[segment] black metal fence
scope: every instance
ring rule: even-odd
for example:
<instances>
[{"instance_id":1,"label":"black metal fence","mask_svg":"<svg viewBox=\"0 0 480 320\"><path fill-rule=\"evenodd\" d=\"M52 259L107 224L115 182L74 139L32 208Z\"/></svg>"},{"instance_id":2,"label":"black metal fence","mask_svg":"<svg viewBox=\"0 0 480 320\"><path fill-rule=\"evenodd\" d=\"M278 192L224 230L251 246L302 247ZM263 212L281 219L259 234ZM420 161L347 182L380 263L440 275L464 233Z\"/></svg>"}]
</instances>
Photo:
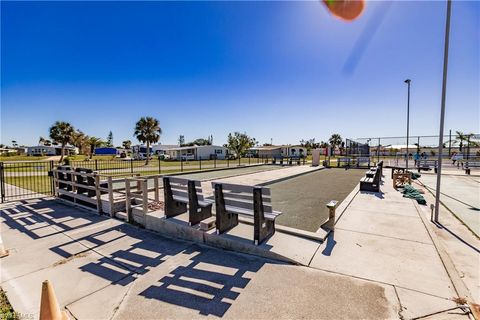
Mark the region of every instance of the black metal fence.
<instances>
[{"instance_id":1,"label":"black metal fence","mask_svg":"<svg viewBox=\"0 0 480 320\"><path fill-rule=\"evenodd\" d=\"M273 163L280 164L280 160L269 157L261 157L257 158L249 157L248 158L232 159L207 159L173 161L153 159L148 161L148 163L144 160L86 160L78 161L74 160L68 161L66 164L74 168L87 168L96 171L105 176L114 176L118 177L129 176L132 174L149 175L162 174L171 174L194 171L199 171L235 168L242 166L269 164ZM54 194L53 178L51 170L60 164L56 161L13 161L11 162L0 162L0 180L1 202L47 196ZM297 164L297 162L285 158L281 164ZM302 163L305 164L305 159L302 159Z\"/></svg>"},{"instance_id":2,"label":"black metal fence","mask_svg":"<svg viewBox=\"0 0 480 320\"><path fill-rule=\"evenodd\" d=\"M21 162L0 162L0 180L1 202L30 198L48 195L52 195L54 190L53 181L50 173L56 163L53 161L25 161Z\"/></svg>"}]
</instances>

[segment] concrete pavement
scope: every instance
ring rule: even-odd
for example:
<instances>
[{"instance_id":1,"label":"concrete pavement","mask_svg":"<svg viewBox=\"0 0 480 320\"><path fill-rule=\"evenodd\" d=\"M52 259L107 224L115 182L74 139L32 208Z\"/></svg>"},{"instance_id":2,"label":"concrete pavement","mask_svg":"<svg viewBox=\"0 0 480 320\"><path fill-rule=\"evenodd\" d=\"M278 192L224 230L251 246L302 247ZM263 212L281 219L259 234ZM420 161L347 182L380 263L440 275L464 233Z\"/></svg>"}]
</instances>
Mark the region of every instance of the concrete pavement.
<instances>
[{"instance_id":1,"label":"concrete pavement","mask_svg":"<svg viewBox=\"0 0 480 320\"><path fill-rule=\"evenodd\" d=\"M480 237L480 178L478 177L465 175L461 176L453 175L442 175L441 194L441 202L448 208L461 220L467 225L470 230ZM436 175L430 174L422 174L420 181L423 184L434 194L436 190Z\"/></svg>"},{"instance_id":2,"label":"concrete pavement","mask_svg":"<svg viewBox=\"0 0 480 320\"><path fill-rule=\"evenodd\" d=\"M442 319L452 316L445 311L457 307L451 298L464 295L460 285L465 282L474 300L478 287L478 239L466 238L464 226L443 219L443 228L433 232L426 219L428 208L420 206L393 189L390 174L386 171L381 193L367 193L354 190L342 207L334 234L315 250L297 247L299 254L310 255L308 266L297 266L248 255L244 255L168 238L50 200L29 200L2 206L2 238L11 255L1 259L1 284L16 311L35 315L38 311L41 282L46 279L52 280L61 304L77 319L173 318L186 319L206 317L239 318L299 318L338 319L366 318L373 319L415 318ZM267 179L269 172L230 178L232 183L257 184ZM466 319L465 315L455 314L455 319ZM457 236L447 236L445 228ZM441 249L437 237L446 245ZM452 259L453 270L447 260Z\"/></svg>"},{"instance_id":3,"label":"concrete pavement","mask_svg":"<svg viewBox=\"0 0 480 320\"><path fill-rule=\"evenodd\" d=\"M6 292L15 310L27 316L38 317L41 282L47 279L53 283L60 305L65 308L77 319L132 319L170 318L187 319L205 317L244 318L298 318L339 319L366 318L381 319L397 317L398 301L393 290L387 286L349 277L246 255L229 252L166 238L115 220L102 217L67 206L52 200L29 200L2 206L2 236L12 254L1 260L2 287Z\"/></svg>"}]
</instances>

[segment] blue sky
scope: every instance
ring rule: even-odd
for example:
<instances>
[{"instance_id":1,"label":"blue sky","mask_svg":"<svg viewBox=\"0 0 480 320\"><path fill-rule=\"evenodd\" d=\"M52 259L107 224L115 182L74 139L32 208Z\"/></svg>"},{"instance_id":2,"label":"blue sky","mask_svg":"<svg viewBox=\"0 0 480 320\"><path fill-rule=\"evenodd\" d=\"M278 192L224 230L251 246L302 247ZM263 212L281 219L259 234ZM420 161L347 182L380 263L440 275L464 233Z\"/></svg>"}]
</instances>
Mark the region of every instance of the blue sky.
<instances>
[{"instance_id":1,"label":"blue sky","mask_svg":"<svg viewBox=\"0 0 480 320\"><path fill-rule=\"evenodd\" d=\"M349 138L404 135L406 114L406 86L403 82L407 77L412 79L411 104L411 134L438 134L442 71L446 3L438 1L369 2L363 15L351 24L332 18L320 2L86 2L1 2L1 142L9 144L12 139L27 145L36 144L39 136L48 136L48 128L56 120L68 121L88 134L105 138L112 129L115 145L132 138L134 124L139 117L149 115L159 118L163 132L161 143L174 144L182 133L188 141L213 134L215 144L224 144L228 132L245 131L261 142L296 143L303 138L327 139L334 131ZM480 3L454 1L453 5L446 119L445 129L479 132L480 70Z\"/></svg>"}]
</instances>

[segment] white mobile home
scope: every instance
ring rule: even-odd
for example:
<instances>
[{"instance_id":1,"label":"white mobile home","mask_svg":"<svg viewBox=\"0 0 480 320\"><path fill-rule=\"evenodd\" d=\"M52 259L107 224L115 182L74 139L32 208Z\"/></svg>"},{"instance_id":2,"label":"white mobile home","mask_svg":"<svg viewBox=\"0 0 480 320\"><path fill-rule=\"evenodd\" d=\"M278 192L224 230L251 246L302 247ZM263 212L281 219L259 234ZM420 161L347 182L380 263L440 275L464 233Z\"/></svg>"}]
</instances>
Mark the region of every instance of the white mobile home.
<instances>
[{"instance_id":1,"label":"white mobile home","mask_svg":"<svg viewBox=\"0 0 480 320\"><path fill-rule=\"evenodd\" d=\"M52 156L61 155L61 146L48 146L40 145L38 146L32 146L27 148L27 154L33 156ZM73 146L65 146L65 155L73 155L78 154L78 148Z\"/></svg>"},{"instance_id":2,"label":"white mobile home","mask_svg":"<svg viewBox=\"0 0 480 320\"><path fill-rule=\"evenodd\" d=\"M201 160L218 159L226 159L228 149L222 146L206 145L202 146L190 146L170 148L164 150L165 154L169 155L171 159L181 160L182 158L185 160L196 160L203 159Z\"/></svg>"}]
</instances>

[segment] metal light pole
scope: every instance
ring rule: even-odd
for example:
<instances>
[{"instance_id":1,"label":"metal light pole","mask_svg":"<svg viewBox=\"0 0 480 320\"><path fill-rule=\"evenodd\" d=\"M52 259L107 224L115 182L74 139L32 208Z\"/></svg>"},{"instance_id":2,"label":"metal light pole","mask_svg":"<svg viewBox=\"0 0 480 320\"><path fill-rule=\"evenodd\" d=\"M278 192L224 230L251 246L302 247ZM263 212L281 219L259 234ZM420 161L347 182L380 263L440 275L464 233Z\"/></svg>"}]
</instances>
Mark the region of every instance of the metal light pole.
<instances>
[{"instance_id":1,"label":"metal light pole","mask_svg":"<svg viewBox=\"0 0 480 320\"><path fill-rule=\"evenodd\" d=\"M407 79L403 82L407 83L408 87L407 106L407 128L406 147L406 170L408 171L409 150L409 118L410 100L410 90L411 80L409 79Z\"/></svg>"},{"instance_id":2,"label":"metal light pole","mask_svg":"<svg viewBox=\"0 0 480 320\"><path fill-rule=\"evenodd\" d=\"M447 0L446 26L445 33L444 61L443 68L442 96L441 103L440 129L439 136L438 157L438 161L437 178L436 185L435 208L434 221L438 223L439 210L440 198L441 190L440 192L441 182L442 156L443 148L443 134L444 128L445 108L446 94L447 76L448 62L449 40L450 27L451 5L451 0Z\"/></svg>"}]
</instances>

